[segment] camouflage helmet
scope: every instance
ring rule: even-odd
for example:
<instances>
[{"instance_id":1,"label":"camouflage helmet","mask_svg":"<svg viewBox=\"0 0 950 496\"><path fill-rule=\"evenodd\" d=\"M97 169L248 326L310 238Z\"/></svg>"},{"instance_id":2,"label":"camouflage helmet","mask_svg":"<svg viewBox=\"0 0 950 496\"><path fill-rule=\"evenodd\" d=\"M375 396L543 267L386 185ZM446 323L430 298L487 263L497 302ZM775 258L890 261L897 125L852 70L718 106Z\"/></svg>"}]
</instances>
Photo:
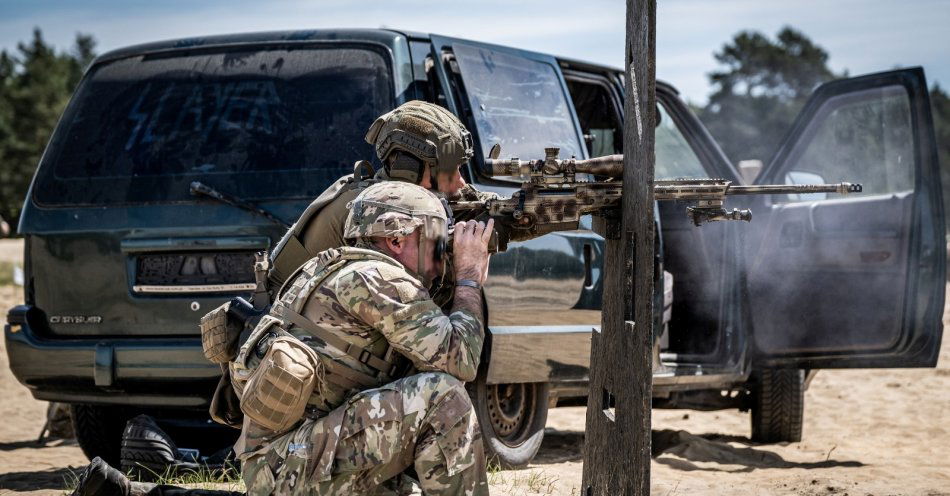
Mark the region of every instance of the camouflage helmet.
<instances>
[{"instance_id":1,"label":"camouflage helmet","mask_svg":"<svg viewBox=\"0 0 950 496\"><path fill-rule=\"evenodd\" d=\"M453 173L463 163L473 157L473 147L471 135L456 116L441 106L418 100L413 100L402 105L376 119L364 137L367 142L375 146L377 155L383 164L388 164L388 159L395 151L401 151L411 155L430 166L430 174L434 180L437 172ZM403 178L415 183L420 181L421 169L418 173L413 171Z\"/></svg>"},{"instance_id":2,"label":"camouflage helmet","mask_svg":"<svg viewBox=\"0 0 950 496\"><path fill-rule=\"evenodd\" d=\"M364 190L352 201L347 205L349 212L344 225L344 238L351 239L374 237L401 237L409 235L421 226L425 237L432 238L444 237L448 235L449 222L445 207L441 199L428 190L418 185L394 181L384 181L372 185Z\"/></svg>"}]
</instances>

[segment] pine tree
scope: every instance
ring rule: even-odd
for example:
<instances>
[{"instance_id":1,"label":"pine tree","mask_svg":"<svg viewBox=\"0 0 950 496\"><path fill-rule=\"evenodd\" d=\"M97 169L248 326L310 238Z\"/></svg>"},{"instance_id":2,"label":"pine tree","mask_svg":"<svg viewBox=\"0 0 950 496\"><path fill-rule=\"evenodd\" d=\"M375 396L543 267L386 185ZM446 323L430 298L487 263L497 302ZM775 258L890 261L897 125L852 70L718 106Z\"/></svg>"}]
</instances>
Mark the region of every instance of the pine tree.
<instances>
[{"instance_id":1,"label":"pine tree","mask_svg":"<svg viewBox=\"0 0 950 496\"><path fill-rule=\"evenodd\" d=\"M784 27L774 41L759 32L741 31L714 56L719 63L725 66L725 70L711 73L709 77L714 90L700 116L731 160L757 159L767 162L811 93L821 83L843 76L836 74L827 67L828 53L802 33L790 27Z\"/></svg>"},{"instance_id":2,"label":"pine tree","mask_svg":"<svg viewBox=\"0 0 950 496\"><path fill-rule=\"evenodd\" d=\"M90 36L78 34L71 52L58 52L44 41L40 28L35 28L31 42L18 44L16 53L0 52L0 215L15 226L34 171L53 130L84 70L94 57L95 40Z\"/></svg>"}]
</instances>

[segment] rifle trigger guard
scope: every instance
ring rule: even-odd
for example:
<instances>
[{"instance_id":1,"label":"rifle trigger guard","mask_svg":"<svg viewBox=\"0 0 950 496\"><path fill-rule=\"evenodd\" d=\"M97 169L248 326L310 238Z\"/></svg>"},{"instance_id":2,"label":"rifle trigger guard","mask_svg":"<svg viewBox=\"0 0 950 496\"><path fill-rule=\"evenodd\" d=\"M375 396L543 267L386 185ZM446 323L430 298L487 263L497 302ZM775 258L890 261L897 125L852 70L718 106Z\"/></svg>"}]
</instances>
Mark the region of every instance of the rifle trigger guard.
<instances>
[{"instance_id":1,"label":"rifle trigger guard","mask_svg":"<svg viewBox=\"0 0 950 496\"><path fill-rule=\"evenodd\" d=\"M526 199L524 193L520 191L519 195L518 206L513 213L513 218L517 220L521 219L523 215Z\"/></svg>"}]
</instances>

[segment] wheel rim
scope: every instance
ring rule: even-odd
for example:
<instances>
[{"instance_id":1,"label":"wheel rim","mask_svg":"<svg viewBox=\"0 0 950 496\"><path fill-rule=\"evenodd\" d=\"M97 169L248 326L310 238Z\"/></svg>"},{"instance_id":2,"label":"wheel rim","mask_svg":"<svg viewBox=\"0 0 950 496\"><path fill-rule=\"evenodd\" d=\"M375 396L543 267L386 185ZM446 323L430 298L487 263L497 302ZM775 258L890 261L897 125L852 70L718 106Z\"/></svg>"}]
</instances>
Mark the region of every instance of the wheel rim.
<instances>
[{"instance_id":1,"label":"wheel rim","mask_svg":"<svg viewBox=\"0 0 950 496\"><path fill-rule=\"evenodd\" d=\"M523 442L530 431L530 425L535 407L536 385L523 383L519 384L503 384L486 386L486 391L488 411L492 427L498 438L510 446L515 446Z\"/></svg>"}]
</instances>

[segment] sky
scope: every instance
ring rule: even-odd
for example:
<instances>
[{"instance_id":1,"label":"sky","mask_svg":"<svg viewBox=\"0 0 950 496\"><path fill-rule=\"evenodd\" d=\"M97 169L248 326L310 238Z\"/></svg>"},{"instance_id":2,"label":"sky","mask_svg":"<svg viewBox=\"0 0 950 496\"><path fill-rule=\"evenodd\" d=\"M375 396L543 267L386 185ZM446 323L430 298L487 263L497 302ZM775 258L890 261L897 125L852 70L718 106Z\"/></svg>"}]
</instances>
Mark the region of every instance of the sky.
<instances>
[{"instance_id":1,"label":"sky","mask_svg":"<svg viewBox=\"0 0 950 496\"><path fill-rule=\"evenodd\" d=\"M397 28L479 40L621 67L624 58L625 2L615 0L439 1L417 0L390 1L297 0L244 1L240 0L148 0L0 0L0 49L14 50L18 41L28 41L35 26L42 29L46 41L67 50L78 32L94 35L98 52L138 43L184 37L242 32L342 27ZM755 30L772 37L786 24L797 28L830 53L829 66L835 71L857 75L900 67L923 65L930 83L937 81L945 88L950 87L950 0L801 0L791 1L747 0L657 0L657 77L676 86L687 100L704 105L711 90L707 75L718 68L713 54L741 30Z\"/></svg>"}]
</instances>

